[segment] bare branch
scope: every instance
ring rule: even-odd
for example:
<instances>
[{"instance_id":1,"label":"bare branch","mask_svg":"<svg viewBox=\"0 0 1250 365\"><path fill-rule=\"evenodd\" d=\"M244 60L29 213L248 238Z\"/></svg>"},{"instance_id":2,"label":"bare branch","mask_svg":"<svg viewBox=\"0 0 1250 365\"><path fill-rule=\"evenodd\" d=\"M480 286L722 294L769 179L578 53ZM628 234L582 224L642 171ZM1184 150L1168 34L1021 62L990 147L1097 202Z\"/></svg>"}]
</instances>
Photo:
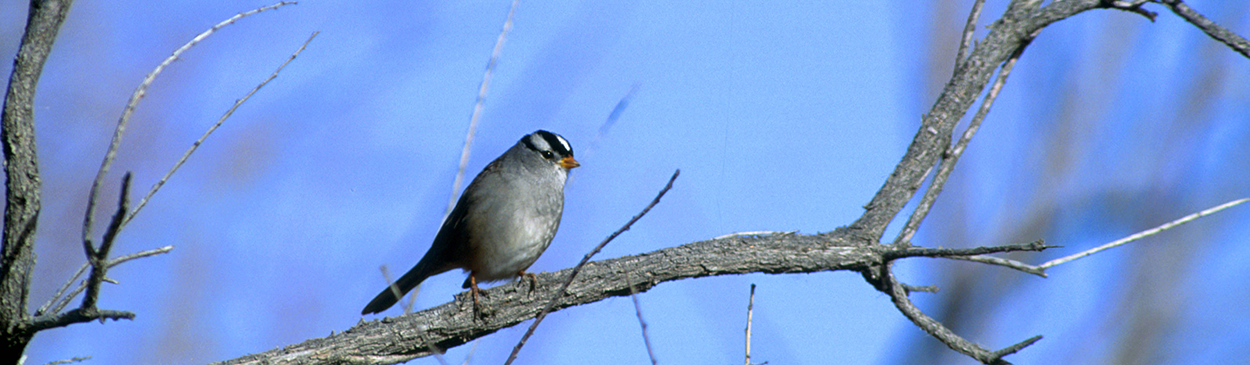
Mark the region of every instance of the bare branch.
<instances>
[{"instance_id":1,"label":"bare branch","mask_svg":"<svg viewBox=\"0 0 1250 365\"><path fill-rule=\"evenodd\" d=\"M1164 224L1082 252L1046 262L1040 265L1032 265L1013 260L988 256L945 256L951 259L970 261L1006 267L1045 278L1049 275L1044 271L1051 267L1078 259L1108 249L1150 236L1171 228L1240 204L1250 200L1250 198L1244 198L1225 203L1181 218Z\"/></svg>"},{"instance_id":2,"label":"bare branch","mask_svg":"<svg viewBox=\"0 0 1250 365\"><path fill-rule=\"evenodd\" d=\"M547 305L537 316L525 334L514 348L505 365L511 364L516 358L521 348L533 333L544 318L555 306L577 275L593 256L599 252L611 241L625 231L629 230L631 226L649 212L672 187L674 181L680 175L680 170L676 170L666 185L657 195L639 214L635 216L622 227L607 237L581 260L570 272L567 278L551 298Z\"/></svg>"},{"instance_id":3,"label":"bare branch","mask_svg":"<svg viewBox=\"0 0 1250 365\"><path fill-rule=\"evenodd\" d=\"M658 365L647 331L647 324L643 317L640 306L636 290L633 285L629 283L629 274L626 272L626 283L630 290L630 295L636 311L636 316L639 322L641 330L641 334L643 338L645 347L652 365Z\"/></svg>"},{"instance_id":4,"label":"bare branch","mask_svg":"<svg viewBox=\"0 0 1250 365\"><path fill-rule=\"evenodd\" d=\"M1238 205L1250 200L1250 198L1243 198L1226 203L1201 211L1144 231L1139 232L1124 238L1072 255L1052 260L1037 266L1038 268L1042 270L1094 254L1095 253L1131 242L1156 234L1179 225L1187 223L1201 217L1215 213L1227 208Z\"/></svg>"},{"instance_id":5,"label":"bare branch","mask_svg":"<svg viewBox=\"0 0 1250 365\"><path fill-rule=\"evenodd\" d=\"M972 45L975 33L977 23L985 0L975 0L965 26L957 52L954 68L957 70L963 66L966 60L967 52Z\"/></svg>"},{"instance_id":6,"label":"bare branch","mask_svg":"<svg viewBox=\"0 0 1250 365\"><path fill-rule=\"evenodd\" d=\"M454 208L458 197L458 192L463 182L476 130L481 114L484 109L484 102L494 70L500 55L507 36L513 25L513 18L520 0L513 0L503 26L487 64L474 106L464 144L448 205L445 211L444 220Z\"/></svg>"},{"instance_id":7,"label":"bare branch","mask_svg":"<svg viewBox=\"0 0 1250 365\"><path fill-rule=\"evenodd\" d=\"M751 360L751 330L753 319L753 304L756 285L753 283L750 287L750 291L747 312L747 324L745 330L745 360L744 365L752 365Z\"/></svg>"},{"instance_id":8,"label":"bare branch","mask_svg":"<svg viewBox=\"0 0 1250 365\"><path fill-rule=\"evenodd\" d=\"M922 312L907 298L910 292L937 288L911 286L898 282L888 268L892 260L909 257L944 257L999 265L1045 276L1043 272L1011 260L980 256L988 253L1051 249L1041 241L1025 244L959 249L909 247L910 239L897 239L898 245L877 245L886 226L916 194L930 172L954 161L966 146L967 142L951 144L954 129L997 71L999 76L981 108L987 112L1015 60L1040 29L1052 23L1091 9L1140 7L1141 1L1077 0L1045 3L1037 0L1012 0L1004 16L989 27L989 33L960 59L963 63L918 128L914 142L876 196L865 206L866 214L847 228L816 235L780 234L761 236L733 235L621 258L589 262L590 257L621 231L613 234L572 269L540 274L531 285L516 283L487 289L488 304L497 308L489 315L481 318L466 294L460 294L455 301L402 317L362 323L335 338L315 339L300 344L234 360L229 363L264 363L279 356L292 363L311 363L331 356L343 362L381 362L425 356L430 352L422 342L415 342L410 331L419 330L441 348L450 348L532 318L536 319L509 359L510 363L544 316L552 311L646 290L663 282L687 278L752 272L785 273L848 270L863 272L883 268L882 288L910 320L956 350L985 363L1007 363L1000 358L1039 341L1040 335L994 352L964 340ZM969 127L961 141L970 139L977 127ZM637 283L628 275L640 275Z\"/></svg>"},{"instance_id":9,"label":"bare branch","mask_svg":"<svg viewBox=\"0 0 1250 365\"><path fill-rule=\"evenodd\" d=\"M312 34L300 47L268 77L230 107L216 123L212 126L196 141L192 145L166 173L149 191L140 201L134 210L126 218L122 225L131 220L146 204L149 200L165 183L203 142L219 127L245 102L264 86L277 77L279 73L303 51L307 46L319 33L318 31ZM281 3L270 6L275 7L284 5L289 3ZM257 12L266 8L262 8L253 11Z\"/></svg>"},{"instance_id":10,"label":"bare branch","mask_svg":"<svg viewBox=\"0 0 1250 365\"><path fill-rule=\"evenodd\" d=\"M639 88L640 83L634 83L624 96L620 98L605 120L603 124L600 125L594 138L589 141L581 153L583 157L587 157L591 156L601 141L607 134L629 105L630 102Z\"/></svg>"},{"instance_id":11,"label":"bare branch","mask_svg":"<svg viewBox=\"0 0 1250 365\"><path fill-rule=\"evenodd\" d=\"M181 54L220 29L240 19L257 13L287 5L294 4L296 2L281 2L276 4L237 14L201 33L175 51L146 76L139 86L131 96L120 117L109 147L90 190L86 213L84 219L82 239L85 245L89 247L96 203L98 199L99 189L115 157L128 123L139 102L146 94L148 88L154 80L166 67L179 58ZM140 208L145 203L146 198L139 204ZM122 223L128 222L130 218L128 216Z\"/></svg>"},{"instance_id":12,"label":"bare branch","mask_svg":"<svg viewBox=\"0 0 1250 365\"><path fill-rule=\"evenodd\" d=\"M1040 335L1002 350L998 351L990 351L959 336L947 328L938 321L927 315L912 303L908 296L908 292L903 284L898 282L891 270L884 270L883 280L890 291L886 291L896 306L906 317L923 330L945 344L951 349L964 354L986 364L1009 364L1001 358L1041 339Z\"/></svg>"},{"instance_id":13,"label":"bare branch","mask_svg":"<svg viewBox=\"0 0 1250 365\"><path fill-rule=\"evenodd\" d=\"M84 262L71 278L59 288L49 300L35 312L35 316L40 316L47 312L56 301L60 299L67 289L85 272L90 263ZM63 309L64 304L59 306ZM55 310L52 312L59 312L59 310ZM68 304L68 299L67 299L66 304ZM66 298L73 298L71 296ZM76 295L77 291L73 294Z\"/></svg>"},{"instance_id":14,"label":"bare branch","mask_svg":"<svg viewBox=\"0 0 1250 365\"><path fill-rule=\"evenodd\" d=\"M799 234L744 237L696 242L646 253L590 262L585 265L551 311L630 294L623 275L632 273L630 283L638 293L646 292L660 283L691 278L752 273L809 273L845 270L862 270L875 263L882 263L881 252L889 246L871 245L852 238L844 228L827 233L808 235ZM303 343L228 361L221 364L262 364L280 358L290 364L314 364L329 356L350 361L403 361L430 354L423 343L415 341L412 332L422 325L429 339L443 349L449 349L533 318L550 305L550 300L570 275L573 268L537 275L532 290L529 281L518 281L485 289L482 304L492 308L492 315L482 316L477 313L468 291L457 295L454 301L403 316L363 322L349 330L327 338L312 339ZM402 338L397 338L390 328L395 328L406 335Z\"/></svg>"},{"instance_id":15,"label":"bare branch","mask_svg":"<svg viewBox=\"0 0 1250 365\"><path fill-rule=\"evenodd\" d=\"M988 246L968 248L936 248L914 247L902 247L898 249L891 249L883 250L882 257L887 261L901 258L916 257L944 257L981 255L993 253L1024 251L1041 251L1055 246L1044 245L1044 241L1039 240L1033 242L1021 244L1011 244L996 246Z\"/></svg>"},{"instance_id":16,"label":"bare branch","mask_svg":"<svg viewBox=\"0 0 1250 365\"><path fill-rule=\"evenodd\" d=\"M922 198L894 242L898 244L909 242L932 207L954 168L956 163L979 128L1008 77L1015 64L1025 49L1035 36L1036 32L1025 39L1022 43L1003 65L993 85L985 97L980 107L953 148L948 149L942 156L938 171ZM979 12L978 8L973 12Z\"/></svg>"},{"instance_id":17,"label":"bare branch","mask_svg":"<svg viewBox=\"0 0 1250 365\"><path fill-rule=\"evenodd\" d=\"M38 163L33 106L38 82L60 28L74 1L42 1L34 0L29 2L29 12L25 29L11 72L0 119L0 142L4 157L5 197L3 244L0 260L0 327L11 330L0 331L0 352L13 354L0 355L0 361L15 362L34 332L11 331L30 317L27 311L31 275L35 261L33 247L41 204L42 185Z\"/></svg>"},{"instance_id":18,"label":"bare branch","mask_svg":"<svg viewBox=\"0 0 1250 365\"><path fill-rule=\"evenodd\" d=\"M82 281L77 288L62 299L62 295L69 286L76 282L89 266L89 262L84 262L79 269L54 295L51 299L36 311L35 316L40 316L46 313L58 313L66 307L72 299L85 290L87 283ZM166 246L155 249L133 253L116 258L107 261L106 267L111 268L120 264L131 260L170 252L174 246ZM62 300L54 306L51 305L59 299ZM104 281L108 281L112 279L105 278Z\"/></svg>"},{"instance_id":19,"label":"bare branch","mask_svg":"<svg viewBox=\"0 0 1250 365\"><path fill-rule=\"evenodd\" d=\"M73 363L80 362L93 358L90 356L86 356L84 357L74 357L70 359L54 361L44 365L56 365Z\"/></svg>"},{"instance_id":20,"label":"bare branch","mask_svg":"<svg viewBox=\"0 0 1250 365\"><path fill-rule=\"evenodd\" d=\"M1033 9L1039 2L1012 2L1004 16L991 24L989 33L970 53L963 67L958 68L930 110L922 119L921 124L901 160L876 194L865 206L865 213L847 228L866 239L879 240L889 223L915 194L948 145L955 126L987 85L995 69L1011 58L1036 32L1052 23L1089 10L1104 7L1100 1L1077 1L1052 2L1040 9Z\"/></svg>"},{"instance_id":21,"label":"bare branch","mask_svg":"<svg viewBox=\"0 0 1250 365\"><path fill-rule=\"evenodd\" d=\"M1190 23L1196 26L1212 38L1225 44L1245 57L1250 58L1250 42L1244 38L1212 21L1188 6L1180 0L1153 0L1159 3L1167 6L1176 14Z\"/></svg>"},{"instance_id":22,"label":"bare branch","mask_svg":"<svg viewBox=\"0 0 1250 365\"><path fill-rule=\"evenodd\" d=\"M135 314L127 311L101 310L94 308L78 308L62 314L49 315L45 316L37 317L31 322L30 327L32 333L52 328L68 326L72 324L88 322L98 320L102 322L108 319L117 320L125 319L134 320Z\"/></svg>"},{"instance_id":23,"label":"bare branch","mask_svg":"<svg viewBox=\"0 0 1250 365\"><path fill-rule=\"evenodd\" d=\"M1044 270L1040 269L1036 266L1009 259L979 255L977 256L951 256L945 257L950 259L961 260L981 263L1002 266L1042 277L1048 277Z\"/></svg>"},{"instance_id":24,"label":"bare branch","mask_svg":"<svg viewBox=\"0 0 1250 365\"><path fill-rule=\"evenodd\" d=\"M88 277L86 285L86 293L79 308L87 311L93 311L98 298L100 286L105 278L108 267L107 258L117 233L121 227L122 221L128 211L129 201L128 197L131 183L131 175L128 171L123 177L118 207L107 229L99 248L94 250L89 250L87 260L92 265L91 273Z\"/></svg>"},{"instance_id":25,"label":"bare branch","mask_svg":"<svg viewBox=\"0 0 1250 365\"><path fill-rule=\"evenodd\" d=\"M159 248L148 250L138 252L122 256L109 260L108 261L107 266L111 268L122 263L135 259L163 254L170 252L175 247L171 245L167 245Z\"/></svg>"}]
</instances>

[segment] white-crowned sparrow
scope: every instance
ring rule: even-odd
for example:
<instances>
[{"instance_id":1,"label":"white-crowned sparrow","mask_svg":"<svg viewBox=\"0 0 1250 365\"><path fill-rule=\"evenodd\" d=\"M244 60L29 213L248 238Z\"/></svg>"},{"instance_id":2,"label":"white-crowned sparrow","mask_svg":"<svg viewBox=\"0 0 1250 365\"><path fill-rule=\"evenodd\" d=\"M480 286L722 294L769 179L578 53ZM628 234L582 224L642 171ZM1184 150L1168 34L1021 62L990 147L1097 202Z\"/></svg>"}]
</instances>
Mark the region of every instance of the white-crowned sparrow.
<instances>
[{"instance_id":1,"label":"white-crowned sparrow","mask_svg":"<svg viewBox=\"0 0 1250 365\"><path fill-rule=\"evenodd\" d=\"M521 137L519 142L485 167L468 186L438 232L429 250L417 264L394 283L402 296L428 277L458 268L470 273L462 288L471 288L475 304L477 299L477 283L507 279L526 274L524 270L531 266L550 244L559 226L563 205L563 190L569 170L580 165L573 157L571 146L562 136L543 130ZM384 289L363 309L362 314L378 313L391 307L399 299L389 286Z\"/></svg>"}]
</instances>

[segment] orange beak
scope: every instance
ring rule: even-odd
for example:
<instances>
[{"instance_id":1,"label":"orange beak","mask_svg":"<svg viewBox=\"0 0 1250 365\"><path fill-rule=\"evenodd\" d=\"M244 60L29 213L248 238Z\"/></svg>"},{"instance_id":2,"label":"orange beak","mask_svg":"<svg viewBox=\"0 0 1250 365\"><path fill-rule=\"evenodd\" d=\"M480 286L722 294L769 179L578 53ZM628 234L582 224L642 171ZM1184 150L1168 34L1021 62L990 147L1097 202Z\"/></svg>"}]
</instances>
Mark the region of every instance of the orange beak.
<instances>
[{"instance_id":1,"label":"orange beak","mask_svg":"<svg viewBox=\"0 0 1250 365\"><path fill-rule=\"evenodd\" d=\"M569 169L575 168L580 166L580 163L576 161L573 157L565 157L561 159L558 163L563 167Z\"/></svg>"}]
</instances>

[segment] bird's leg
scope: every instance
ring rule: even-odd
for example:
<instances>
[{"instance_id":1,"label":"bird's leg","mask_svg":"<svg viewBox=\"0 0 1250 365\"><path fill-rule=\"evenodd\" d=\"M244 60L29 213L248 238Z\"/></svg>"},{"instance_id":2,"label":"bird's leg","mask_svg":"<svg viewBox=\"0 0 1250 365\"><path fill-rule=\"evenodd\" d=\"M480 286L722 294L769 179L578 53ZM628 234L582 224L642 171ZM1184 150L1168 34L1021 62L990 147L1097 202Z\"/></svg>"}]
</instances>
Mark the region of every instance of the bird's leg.
<instances>
[{"instance_id":1,"label":"bird's leg","mask_svg":"<svg viewBox=\"0 0 1250 365\"><path fill-rule=\"evenodd\" d=\"M517 275L523 279L521 280L529 279L530 285L530 291L533 292L536 287L537 281L536 274L530 273L524 271L520 271Z\"/></svg>"},{"instance_id":2,"label":"bird's leg","mask_svg":"<svg viewBox=\"0 0 1250 365\"><path fill-rule=\"evenodd\" d=\"M475 310L480 307L479 300L479 294L480 290L476 283L475 275L471 272L469 276L470 284L471 288L470 289L472 298L474 305Z\"/></svg>"}]
</instances>

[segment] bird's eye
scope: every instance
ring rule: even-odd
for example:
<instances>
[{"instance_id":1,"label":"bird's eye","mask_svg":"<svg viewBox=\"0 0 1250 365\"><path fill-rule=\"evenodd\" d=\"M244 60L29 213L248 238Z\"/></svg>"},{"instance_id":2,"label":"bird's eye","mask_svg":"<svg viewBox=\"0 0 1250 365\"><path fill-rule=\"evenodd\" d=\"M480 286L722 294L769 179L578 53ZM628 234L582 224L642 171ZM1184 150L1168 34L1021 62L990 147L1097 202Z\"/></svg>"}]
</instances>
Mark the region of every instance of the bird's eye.
<instances>
[{"instance_id":1,"label":"bird's eye","mask_svg":"<svg viewBox=\"0 0 1250 365\"><path fill-rule=\"evenodd\" d=\"M555 156L554 155L551 151L542 151L541 153L544 158L547 159L551 159Z\"/></svg>"}]
</instances>

